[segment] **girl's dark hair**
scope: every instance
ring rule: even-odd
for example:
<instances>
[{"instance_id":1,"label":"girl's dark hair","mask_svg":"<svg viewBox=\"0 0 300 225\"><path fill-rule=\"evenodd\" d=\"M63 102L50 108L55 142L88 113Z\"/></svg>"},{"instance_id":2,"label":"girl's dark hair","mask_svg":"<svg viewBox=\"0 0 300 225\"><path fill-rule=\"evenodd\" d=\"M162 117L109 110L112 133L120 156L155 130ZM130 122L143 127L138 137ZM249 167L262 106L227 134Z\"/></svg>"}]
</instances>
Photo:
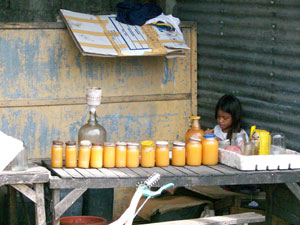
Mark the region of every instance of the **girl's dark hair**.
<instances>
[{"instance_id":1,"label":"girl's dark hair","mask_svg":"<svg viewBox=\"0 0 300 225\"><path fill-rule=\"evenodd\" d=\"M232 136L232 133L239 132L240 132L241 128L241 124L242 110L241 104L239 100L235 96L228 94L226 94L220 98L216 106L215 111L215 118L217 119L218 110L220 109L224 112L231 114L232 118L232 125L229 130L227 136L228 139L230 140Z\"/></svg>"}]
</instances>

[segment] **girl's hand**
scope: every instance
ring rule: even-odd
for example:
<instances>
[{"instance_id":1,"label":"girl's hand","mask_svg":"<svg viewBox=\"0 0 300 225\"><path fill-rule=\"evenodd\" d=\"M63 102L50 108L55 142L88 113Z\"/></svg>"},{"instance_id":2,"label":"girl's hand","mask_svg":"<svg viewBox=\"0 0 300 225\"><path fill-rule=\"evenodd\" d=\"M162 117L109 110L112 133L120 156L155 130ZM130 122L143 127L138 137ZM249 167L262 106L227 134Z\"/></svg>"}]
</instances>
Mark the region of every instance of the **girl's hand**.
<instances>
[{"instance_id":1,"label":"girl's hand","mask_svg":"<svg viewBox=\"0 0 300 225\"><path fill-rule=\"evenodd\" d=\"M211 129L207 128L205 132L205 134L213 134L214 133L214 129Z\"/></svg>"}]
</instances>

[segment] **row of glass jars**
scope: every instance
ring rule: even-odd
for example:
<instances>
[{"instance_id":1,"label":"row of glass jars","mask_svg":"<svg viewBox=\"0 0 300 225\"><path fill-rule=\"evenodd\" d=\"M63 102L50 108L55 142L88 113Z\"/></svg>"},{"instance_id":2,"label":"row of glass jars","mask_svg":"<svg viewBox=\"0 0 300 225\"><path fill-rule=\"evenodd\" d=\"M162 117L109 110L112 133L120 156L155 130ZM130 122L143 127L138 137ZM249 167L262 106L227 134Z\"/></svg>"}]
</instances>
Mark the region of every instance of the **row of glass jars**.
<instances>
[{"instance_id":1,"label":"row of glass jars","mask_svg":"<svg viewBox=\"0 0 300 225\"><path fill-rule=\"evenodd\" d=\"M105 142L103 146L101 143L92 143L86 140L80 142L79 154L77 159L77 151L76 142L72 141L66 142L65 153L65 166L68 168L73 168L77 167L84 168L99 168L104 167L108 168L119 167L137 168L140 163L142 167L162 167L169 166L170 160L168 142L166 141L157 141L155 146L153 141L143 141L141 144L141 158L139 152L139 144L122 142L112 143ZM176 141L173 143L171 164L174 166L181 166L188 165L192 166L207 165L216 165L218 162L218 143L214 136L215 135L205 135L203 140L191 137L186 147L185 143ZM53 141L51 156L51 166L54 168L61 168L63 165L63 142L59 141Z\"/></svg>"}]
</instances>

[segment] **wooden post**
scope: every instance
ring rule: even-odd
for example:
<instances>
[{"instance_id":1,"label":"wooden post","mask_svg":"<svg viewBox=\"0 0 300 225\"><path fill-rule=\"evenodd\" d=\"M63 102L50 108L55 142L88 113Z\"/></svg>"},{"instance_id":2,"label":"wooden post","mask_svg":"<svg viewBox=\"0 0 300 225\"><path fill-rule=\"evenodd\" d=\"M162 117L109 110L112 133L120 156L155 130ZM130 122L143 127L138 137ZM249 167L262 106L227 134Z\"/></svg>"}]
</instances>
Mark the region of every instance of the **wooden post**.
<instances>
[{"instance_id":1,"label":"wooden post","mask_svg":"<svg viewBox=\"0 0 300 225\"><path fill-rule=\"evenodd\" d=\"M16 194L17 194L16 190L10 186L8 186L9 200L9 224L12 225L16 225L18 224L17 217L17 203L16 205L17 198Z\"/></svg>"},{"instance_id":2,"label":"wooden post","mask_svg":"<svg viewBox=\"0 0 300 225\"><path fill-rule=\"evenodd\" d=\"M267 184L265 185L266 197L266 223L264 224L268 225L272 225L272 216L273 212L272 207L273 202L272 201L272 193L275 188L274 186L276 185L271 185Z\"/></svg>"},{"instance_id":3,"label":"wooden post","mask_svg":"<svg viewBox=\"0 0 300 225\"><path fill-rule=\"evenodd\" d=\"M60 199L60 190L58 189L54 189L52 192L52 202L51 206L52 214L52 224L55 225L60 225L60 221L58 218L56 221L55 216L55 206L59 203Z\"/></svg>"},{"instance_id":4,"label":"wooden post","mask_svg":"<svg viewBox=\"0 0 300 225\"><path fill-rule=\"evenodd\" d=\"M35 193L36 193L35 211L36 224L39 225L46 225L46 217L45 208L44 191L44 185L42 184L34 184Z\"/></svg>"}]
</instances>

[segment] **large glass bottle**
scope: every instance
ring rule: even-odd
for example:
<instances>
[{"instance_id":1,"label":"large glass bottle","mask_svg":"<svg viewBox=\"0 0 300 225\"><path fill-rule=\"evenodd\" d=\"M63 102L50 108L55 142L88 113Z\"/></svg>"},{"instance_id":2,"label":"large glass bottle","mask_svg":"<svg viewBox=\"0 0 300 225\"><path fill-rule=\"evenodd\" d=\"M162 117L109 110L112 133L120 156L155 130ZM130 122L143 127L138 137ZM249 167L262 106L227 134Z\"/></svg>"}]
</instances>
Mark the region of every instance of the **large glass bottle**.
<instances>
[{"instance_id":1,"label":"large glass bottle","mask_svg":"<svg viewBox=\"0 0 300 225\"><path fill-rule=\"evenodd\" d=\"M201 128L199 120L200 120L200 116L195 116L188 118L192 121L191 126L186 133L185 140L186 145L189 141L190 137L204 139L203 136L205 133Z\"/></svg>"},{"instance_id":2,"label":"large glass bottle","mask_svg":"<svg viewBox=\"0 0 300 225\"><path fill-rule=\"evenodd\" d=\"M89 118L88 122L79 129L78 136L78 143L79 143L83 140L88 140L92 142L93 143L101 143L103 144L106 140L106 131L103 126L100 125L97 120L96 112L90 111Z\"/></svg>"}]
</instances>

